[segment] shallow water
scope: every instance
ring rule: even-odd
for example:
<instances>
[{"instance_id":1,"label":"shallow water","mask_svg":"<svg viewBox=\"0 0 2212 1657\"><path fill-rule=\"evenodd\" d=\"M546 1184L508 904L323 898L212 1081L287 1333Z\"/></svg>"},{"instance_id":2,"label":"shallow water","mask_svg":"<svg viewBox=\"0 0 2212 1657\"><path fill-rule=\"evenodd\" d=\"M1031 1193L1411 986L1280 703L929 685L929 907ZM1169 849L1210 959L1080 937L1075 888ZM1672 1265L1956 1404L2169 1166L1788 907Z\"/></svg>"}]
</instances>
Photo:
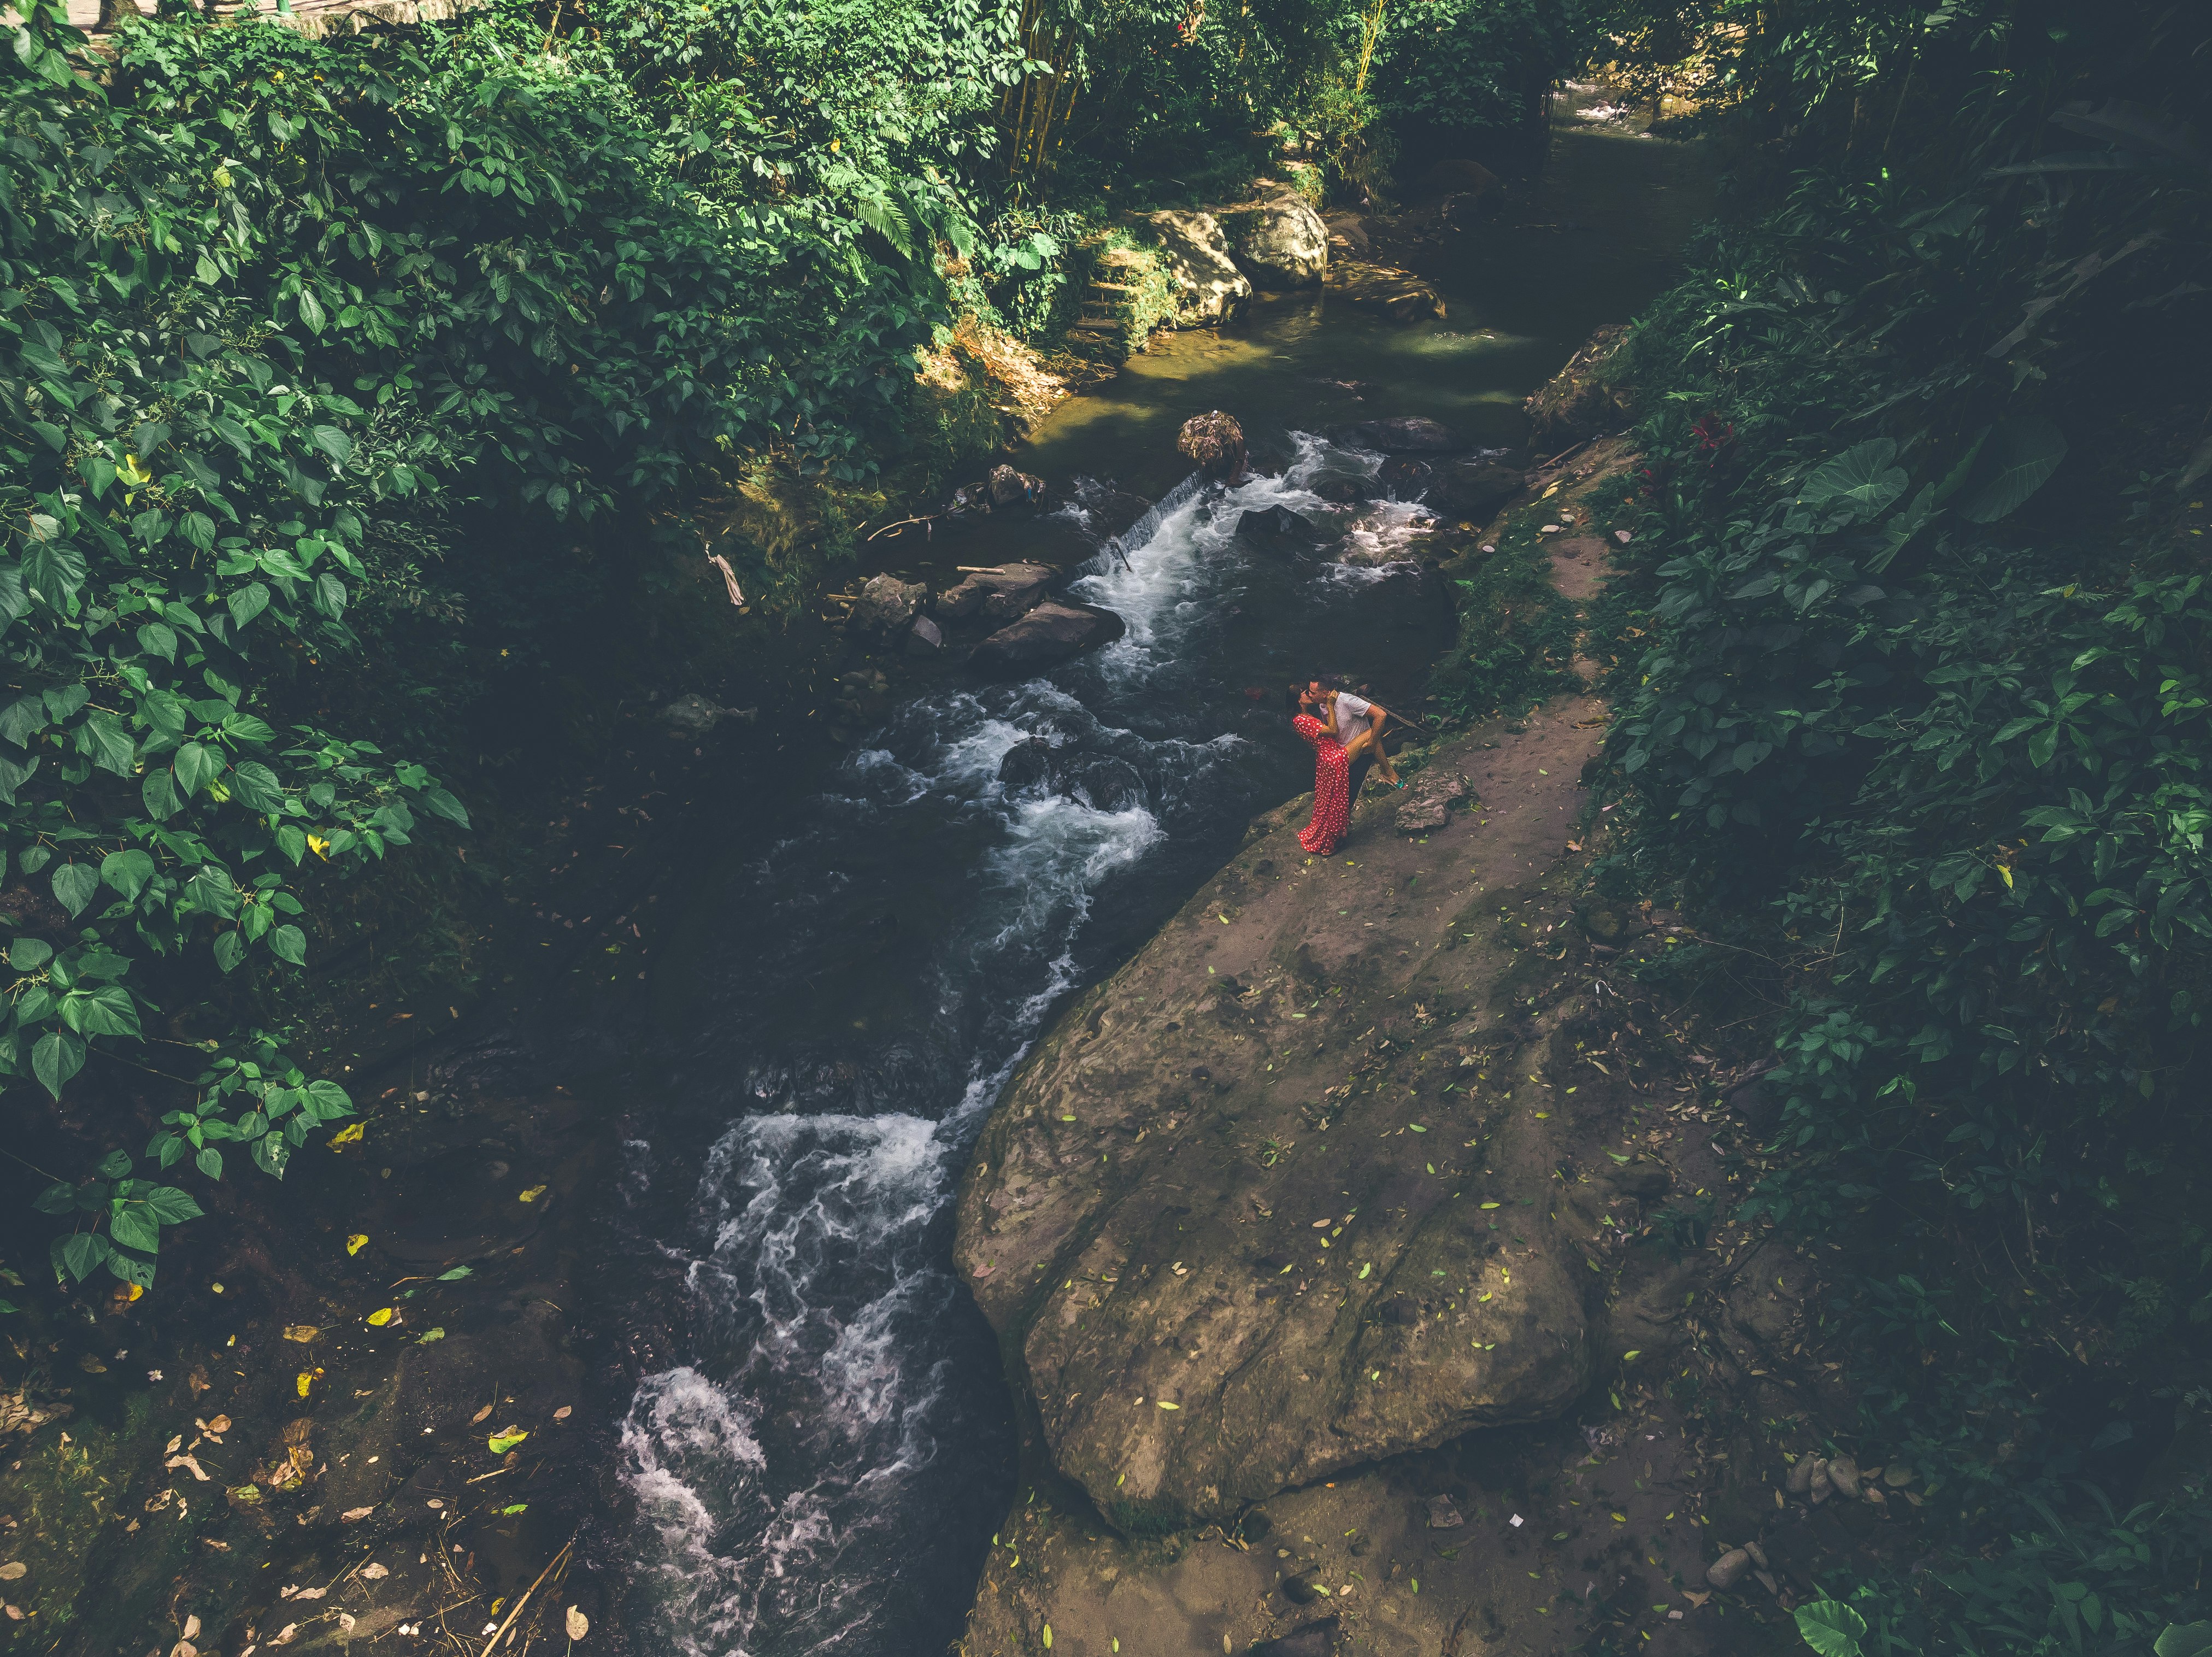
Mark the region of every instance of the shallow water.
<instances>
[{"instance_id":1,"label":"shallow water","mask_svg":"<svg viewBox=\"0 0 2212 1657\"><path fill-rule=\"evenodd\" d=\"M1405 330L1310 298L1266 302L1242 331L1164 338L1109 386L1063 408L1020 460L1067 497L1048 519L1004 515L927 549L928 568L1038 556L1080 571L1077 594L1125 618L1125 638L1044 677L1005 685L951 680L908 696L840 756L799 755L787 777L745 779L729 811L743 841L703 856L675 937L655 1092L621 1170L635 1274L672 1286L678 1350L640 1386L623 1429L623 1477L636 1501L630 1626L641 1649L720 1657L940 1651L957 1634L983 1549L1012 1493L1014 1436L994 1346L949 1266L950 1200L982 1115L1059 1001L1130 953L1231 850L1251 814L1307 786L1310 753L1286 728L1279 687L1333 667L1409 706L1450 624L1438 592L1396 553L1417 550L1425 515L1408 503L1351 515L1327 507L1310 485L1377 460L1316 435L1335 423L1386 414L1426 413L1501 444L1517 439L1517 403L1599 323L1625 318L1668 277L1667 256L1702 204L1685 151L1587 128L1565 133L1542 192L1437 252L1426 271L1446 292L1451 320ZM1186 480L1172 438L1188 413L1225 407L1283 469L1226 492ZM1310 518L1331 555L1291 560L1235 539L1237 514L1279 503ZM1060 789L1017 790L998 780L1008 751L1037 738L1053 743ZM1553 228L1571 213L1605 231Z\"/></svg>"}]
</instances>

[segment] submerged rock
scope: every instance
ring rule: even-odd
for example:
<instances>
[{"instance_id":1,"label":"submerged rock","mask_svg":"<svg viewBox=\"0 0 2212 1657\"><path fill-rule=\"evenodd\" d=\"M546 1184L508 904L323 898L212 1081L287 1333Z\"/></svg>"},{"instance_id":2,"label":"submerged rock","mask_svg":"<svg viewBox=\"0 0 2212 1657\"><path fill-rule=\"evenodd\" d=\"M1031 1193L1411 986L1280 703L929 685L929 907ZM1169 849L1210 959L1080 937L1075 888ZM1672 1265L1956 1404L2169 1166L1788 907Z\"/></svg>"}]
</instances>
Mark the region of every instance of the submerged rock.
<instances>
[{"instance_id":1,"label":"submerged rock","mask_svg":"<svg viewBox=\"0 0 2212 1657\"><path fill-rule=\"evenodd\" d=\"M675 735L694 739L707 734L727 719L751 724L757 719L757 709L738 710L721 707L699 693L690 693L674 699L662 710L659 716Z\"/></svg>"},{"instance_id":2,"label":"submerged rock","mask_svg":"<svg viewBox=\"0 0 2212 1657\"><path fill-rule=\"evenodd\" d=\"M1336 1657L1340 1629L1340 1619L1333 1616L1301 1625L1288 1635L1250 1647L1246 1657Z\"/></svg>"},{"instance_id":3,"label":"submerged rock","mask_svg":"<svg viewBox=\"0 0 2212 1657\"><path fill-rule=\"evenodd\" d=\"M1235 533L1266 551L1279 553L1293 553L1313 545L1318 539L1316 529L1304 517L1288 507L1279 504L1267 508L1245 510L1239 518Z\"/></svg>"},{"instance_id":4,"label":"submerged rock","mask_svg":"<svg viewBox=\"0 0 2212 1657\"><path fill-rule=\"evenodd\" d=\"M1048 601L1038 604L1018 620L990 635L976 647L972 664L988 673L1026 673L1058 663L1087 649L1120 637L1127 627L1110 612Z\"/></svg>"},{"instance_id":5,"label":"submerged rock","mask_svg":"<svg viewBox=\"0 0 2212 1657\"><path fill-rule=\"evenodd\" d=\"M1020 472L1010 465L1001 464L993 468L988 478L988 502L995 508L1025 503L1034 503L1042 496L1045 487L1042 478Z\"/></svg>"},{"instance_id":6,"label":"submerged rock","mask_svg":"<svg viewBox=\"0 0 2212 1657\"><path fill-rule=\"evenodd\" d=\"M1412 184L1407 198L1418 203L1457 196L1469 196L1478 199L1492 198L1502 193L1504 187L1494 174L1476 161L1454 158L1437 161Z\"/></svg>"},{"instance_id":7,"label":"submerged rock","mask_svg":"<svg viewBox=\"0 0 2212 1657\"><path fill-rule=\"evenodd\" d=\"M1177 326L1197 326L1238 320L1249 308L1253 291L1251 283L1236 265L1219 223L1209 213L1164 210L1147 215L1146 222L1158 240L1162 263L1176 286Z\"/></svg>"},{"instance_id":8,"label":"submerged rock","mask_svg":"<svg viewBox=\"0 0 2212 1657\"><path fill-rule=\"evenodd\" d=\"M1223 210L1217 218L1232 241L1236 262L1259 286L1279 289L1314 286L1322 283L1329 259L1329 229L1319 215L1301 196L1287 194L1261 204Z\"/></svg>"},{"instance_id":9,"label":"submerged rock","mask_svg":"<svg viewBox=\"0 0 2212 1657\"><path fill-rule=\"evenodd\" d=\"M1419 277L1404 270L1346 259L1332 260L1324 277L1325 291L1358 307L1376 310L1397 322L1408 324L1425 320L1443 320L1447 314L1445 303L1435 289Z\"/></svg>"},{"instance_id":10,"label":"submerged rock","mask_svg":"<svg viewBox=\"0 0 2212 1657\"><path fill-rule=\"evenodd\" d=\"M1458 432L1439 422L1422 417L1404 416L1380 418L1355 423L1340 429L1335 435L1341 440L1388 455L1434 454L1467 448L1468 445Z\"/></svg>"}]
</instances>

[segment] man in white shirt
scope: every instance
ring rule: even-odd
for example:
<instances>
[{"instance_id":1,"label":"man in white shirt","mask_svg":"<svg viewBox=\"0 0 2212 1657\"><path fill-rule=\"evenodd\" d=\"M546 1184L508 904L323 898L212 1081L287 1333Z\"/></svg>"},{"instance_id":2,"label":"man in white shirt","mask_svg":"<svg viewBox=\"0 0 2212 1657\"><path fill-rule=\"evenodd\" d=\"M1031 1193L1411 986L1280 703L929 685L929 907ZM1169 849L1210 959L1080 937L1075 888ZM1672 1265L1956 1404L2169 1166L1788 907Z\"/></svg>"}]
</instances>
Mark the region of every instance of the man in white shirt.
<instances>
[{"instance_id":1,"label":"man in white shirt","mask_svg":"<svg viewBox=\"0 0 2212 1657\"><path fill-rule=\"evenodd\" d=\"M1310 681L1309 691L1317 700L1328 692L1334 692L1335 736L1340 744L1347 746L1364 730L1372 729L1376 742L1352 761L1349 771L1347 807L1356 806L1360 789L1380 748L1381 737L1389 715L1382 705L1344 691L1341 680L1336 675L1324 675Z\"/></svg>"}]
</instances>

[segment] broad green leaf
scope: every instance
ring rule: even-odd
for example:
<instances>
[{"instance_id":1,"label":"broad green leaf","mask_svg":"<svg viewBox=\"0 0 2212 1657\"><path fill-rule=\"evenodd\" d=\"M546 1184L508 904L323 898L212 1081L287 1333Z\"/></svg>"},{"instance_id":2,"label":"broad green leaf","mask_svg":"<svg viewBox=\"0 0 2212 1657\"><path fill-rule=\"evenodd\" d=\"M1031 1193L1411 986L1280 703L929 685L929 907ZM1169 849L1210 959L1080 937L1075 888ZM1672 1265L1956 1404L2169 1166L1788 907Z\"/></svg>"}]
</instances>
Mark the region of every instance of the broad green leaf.
<instances>
[{"instance_id":1,"label":"broad green leaf","mask_svg":"<svg viewBox=\"0 0 2212 1657\"><path fill-rule=\"evenodd\" d=\"M203 1175L218 1180L222 1177L223 1161L221 1151L210 1144L200 1149L195 1156L195 1166Z\"/></svg>"},{"instance_id":2,"label":"broad green leaf","mask_svg":"<svg viewBox=\"0 0 2212 1657\"><path fill-rule=\"evenodd\" d=\"M203 787L220 772L222 762L216 752L198 741L185 743L180 746L172 763L179 793L187 800L199 793Z\"/></svg>"},{"instance_id":3,"label":"broad green leaf","mask_svg":"<svg viewBox=\"0 0 2212 1657\"><path fill-rule=\"evenodd\" d=\"M2169 1624L2159 1636L2152 1647L2155 1657L2212 1657L2212 1621L2201 1621L2186 1624Z\"/></svg>"},{"instance_id":4,"label":"broad green leaf","mask_svg":"<svg viewBox=\"0 0 2212 1657\"><path fill-rule=\"evenodd\" d=\"M255 1163L271 1177L280 1179L283 1177L293 1148L284 1135L270 1133L252 1142L249 1153Z\"/></svg>"},{"instance_id":5,"label":"broad green leaf","mask_svg":"<svg viewBox=\"0 0 2212 1657\"><path fill-rule=\"evenodd\" d=\"M72 917L81 914L96 893L100 881L98 873L88 864L69 862L57 867L52 878L52 886L55 898Z\"/></svg>"},{"instance_id":6,"label":"broad green leaf","mask_svg":"<svg viewBox=\"0 0 2212 1657\"><path fill-rule=\"evenodd\" d=\"M112 1180L125 1179L131 1173L134 1162L128 1153L118 1148L109 1152L96 1167L96 1172L103 1179Z\"/></svg>"},{"instance_id":7,"label":"broad green leaf","mask_svg":"<svg viewBox=\"0 0 2212 1657\"><path fill-rule=\"evenodd\" d=\"M142 1202L117 1202L109 1220L110 1234L115 1242L125 1246L150 1252L157 1251L160 1245L159 1225Z\"/></svg>"},{"instance_id":8,"label":"broad green leaf","mask_svg":"<svg viewBox=\"0 0 2212 1657\"><path fill-rule=\"evenodd\" d=\"M106 1239L95 1234L82 1233L64 1238L57 1238L51 1247L58 1280L81 1281L112 1257L112 1248Z\"/></svg>"},{"instance_id":9,"label":"broad green leaf","mask_svg":"<svg viewBox=\"0 0 2212 1657\"><path fill-rule=\"evenodd\" d=\"M51 946L41 940L29 937L17 937L8 946L7 957L9 965L19 972L29 972L45 966L52 959L54 953Z\"/></svg>"},{"instance_id":10,"label":"broad green leaf","mask_svg":"<svg viewBox=\"0 0 2212 1657\"><path fill-rule=\"evenodd\" d=\"M1794 1616L1803 1642L1821 1657L1862 1657L1861 1640L1868 1630L1863 1617L1850 1606L1825 1598L1799 1607Z\"/></svg>"},{"instance_id":11,"label":"broad green leaf","mask_svg":"<svg viewBox=\"0 0 2212 1657\"><path fill-rule=\"evenodd\" d=\"M301 928L291 925L276 927L268 938L270 950L280 959L295 965L304 966L307 956L306 938Z\"/></svg>"},{"instance_id":12,"label":"broad green leaf","mask_svg":"<svg viewBox=\"0 0 2212 1657\"><path fill-rule=\"evenodd\" d=\"M58 1098L64 1086L82 1069L86 1056L85 1044L78 1035L67 1030L53 1030L42 1036L33 1051L33 1074L54 1098Z\"/></svg>"},{"instance_id":13,"label":"broad green leaf","mask_svg":"<svg viewBox=\"0 0 2212 1657\"><path fill-rule=\"evenodd\" d=\"M256 582L230 594L226 602L233 624L241 629L268 607L270 597L270 588L264 583Z\"/></svg>"},{"instance_id":14,"label":"broad green leaf","mask_svg":"<svg viewBox=\"0 0 2212 1657\"><path fill-rule=\"evenodd\" d=\"M172 1225L202 1217L204 1211L191 1195L178 1187L159 1186L150 1191L145 1199L151 1212L162 1224Z\"/></svg>"},{"instance_id":15,"label":"broad green leaf","mask_svg":"<svg viewBox=\"0 0 2212 1657\"><path fill-rule=\"evenodd\" d=\"M100 877L127 899L135 900L156 871L151 856L137 849L127 849L109 854L102 860Z\"/></svg>"},{"instance_id":16,"label":"broad green leaf","mask_svg":"<svg viewBox=\"0 0 2212 1657\"><path fill-rule=\"evenodd\" d=\"M149 816L157 822L165 821L182 809L171 771L167 769L149 770L143 781L142 800Z\"/></svg>"},{"instance_id":17,"label":"broad green leaf","mask_svg":"<svg viewBox=\"0 0 2212 1657\"><path fill-rule=\"evenodd\" d=\"M2055 472L2069 450L2065 437L2054 423L2040 416L2018 416L2000 422L1990 434L1969 490L1956 509L1963 519L1978 524L1994 523L2019 508Z\"/></svg>"},{"instance_id":18,"label":"broad green leaf","mask_svg":"<svg viewBox=\"0 0 2212 1657\"><path fill-rule=\"evenodd\" d=\"M148 623L137 629L137 637L142 649L150 655L157 655L166 660L173 660L177 645L177 636L173 629L162 623Z\"/></svg>"},{"instance_id":19,"label":"broad green leaf","mask_svg":"<svg viewBox=\"0 0 2212 1657\"><path fill-rule=\"evenodd\" d=\"M1798 499L1807 506L1840 505L1850 510L1863 521L1874 517L1900 496L1910 482L1905 470L1892 465L1897 451L1894 441L1877 437L1858 444L1816 468L1799 491Z\"/></svg>"},{"instance_id":20,"label":"broad green leaf","mask_svg":"<svg viewBox=\"0 0 2212 1657\"><path fill-rule=\"evenodd\" d=\"M244 959L246 947L246 941L237 931L227 931L216 935L212 942L213 953L218 968L227 975Z\"/></svg>"}]
</instances>

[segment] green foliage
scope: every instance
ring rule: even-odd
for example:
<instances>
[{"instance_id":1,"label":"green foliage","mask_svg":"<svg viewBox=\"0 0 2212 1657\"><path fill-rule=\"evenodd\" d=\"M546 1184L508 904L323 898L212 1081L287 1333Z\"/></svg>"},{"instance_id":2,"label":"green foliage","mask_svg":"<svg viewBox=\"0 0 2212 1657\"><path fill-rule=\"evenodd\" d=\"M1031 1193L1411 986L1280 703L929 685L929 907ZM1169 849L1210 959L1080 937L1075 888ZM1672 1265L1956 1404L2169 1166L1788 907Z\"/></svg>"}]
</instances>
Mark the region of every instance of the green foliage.
<instances>
[{"instance_id":1,"label":"green foliage","mask_svg":"<svg viewBox=\"0 0 2212 1657\"><path fill-rule=\"evenodd\" d=\"M943 293L927 231L952 215L942 194L890 185L829 153L777 177L771 205L706 198L683 180L702 129L673 125L682 101L649 107L604 55L545 56L526 20L320 44L271 24L137 23L100 74L52 4L33 7L0 82L0 458L7 539L0 556L0 826L10 983L0 1075L58 1097L96 1051L125 1053L159 1032L157 1019L235 974L264 1000L298 983L318 909L437 825L465 829L467 810L423 764L388 753L330 702L360 643L356 606L389 612L412 575L392 548L447 541L453 514L500 512L543 525L679 509L756 453L833 481L866 474ZM335 1083L313 1079L230 998L190 1106L169 1113L146 1154L218 1179L227 1142L275 1175L312 1126L351 1109ZM189 1204L106 1179L81 1189L80 1228L55 1264L145 1281L160 1231ZM901 153L872 105L873 157Z\"/></svg>"},{"instance_id":2,"label":"green foliage","mask_svg":"<svg viewBox=\"0 0 2212 1657\"><path fill-rule=\"evenodd\" d=\"M1502 710L1517 713L1572 680L1572 661L1579 622L1574 604L1561 596L1552 579L1549 557L1532 524L1516 523L1491 554L1475 554L1471 573L1456 579L1458 631L1454 644L1432 669L1432 685L1445 710L1455 717L1478 718Z\"/></svg>"},{"instance_id":3,"label":"green foliage","mask_svg":"<svg viewBox=\"0 0 2212 1657\"><path fill-rule=\"evenodd\" d=\"M2196 1619L2207 1605L2197 1581L2205 1546L2203 1525L2211 1514L2199 1497L2181 1508L2162 1510L2146 1503L2123 1515L2103 1508L2092 1524L2072 1527L2041 1503L2034 1528L1955 1569L1924 1573L1908 1587L1856 1587L1844 1599L1825 1598L1799 1606L1793 1614L1802 1640L1820 1657L1929 1657L1957 1652L1962 1657L2192 1657L2212 1647L2212 1623Z\"/></svg>"}]
</instances>

